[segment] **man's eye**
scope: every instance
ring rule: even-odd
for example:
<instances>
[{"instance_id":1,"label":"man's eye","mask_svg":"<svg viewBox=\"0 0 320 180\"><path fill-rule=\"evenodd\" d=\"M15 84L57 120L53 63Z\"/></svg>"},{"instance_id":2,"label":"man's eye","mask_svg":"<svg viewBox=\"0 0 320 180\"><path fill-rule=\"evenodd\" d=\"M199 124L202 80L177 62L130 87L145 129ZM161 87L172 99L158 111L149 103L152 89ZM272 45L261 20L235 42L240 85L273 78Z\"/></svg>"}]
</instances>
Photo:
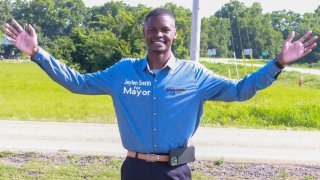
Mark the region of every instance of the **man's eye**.
<instances>
[{"instance_id":1,"label":"man's eye","mask_svg":"<svg viewBox=\"0 0 320 180\"><path fill-rule=\"evenodd\" d=\"M163 33L167 33L165 34L171 33L171 30L170 29L167 29L163 30Z\"/></svg>"}]
</instances>

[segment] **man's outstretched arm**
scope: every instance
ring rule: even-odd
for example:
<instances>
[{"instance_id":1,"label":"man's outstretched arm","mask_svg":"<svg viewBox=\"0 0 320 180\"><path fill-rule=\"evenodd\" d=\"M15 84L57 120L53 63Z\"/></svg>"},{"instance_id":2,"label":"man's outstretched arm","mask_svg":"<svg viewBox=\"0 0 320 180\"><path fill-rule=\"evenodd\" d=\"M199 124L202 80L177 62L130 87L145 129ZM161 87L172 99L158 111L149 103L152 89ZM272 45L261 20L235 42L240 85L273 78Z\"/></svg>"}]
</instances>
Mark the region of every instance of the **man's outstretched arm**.
<instances>
[{"instance_id":1,"label":"man's outstretched arm","mask_svg":"<svg viewBox=\"0 0 320 180\"><path fill-rule=\"evenodd\" d=\"M199 69L196 74L202 74L196 76L198 86L200 90L201 97L205 100L237 101L242 101L250 99L251 97L255 95L257 91L265 88L271 85L272 83L277 77L283 67L288 64L294 62L307 55L311 53L316 46L315 42L318 38L318 36L314 36L310 38L312 31L308 31L306 34L296 41L292 42L295 34L293 31L284 42L281 51L278 55L276 59L254 73L247 76L238 82L230 81L230 80L212 75L209 71L204 68Z\"/></svg>"}]
</instances>

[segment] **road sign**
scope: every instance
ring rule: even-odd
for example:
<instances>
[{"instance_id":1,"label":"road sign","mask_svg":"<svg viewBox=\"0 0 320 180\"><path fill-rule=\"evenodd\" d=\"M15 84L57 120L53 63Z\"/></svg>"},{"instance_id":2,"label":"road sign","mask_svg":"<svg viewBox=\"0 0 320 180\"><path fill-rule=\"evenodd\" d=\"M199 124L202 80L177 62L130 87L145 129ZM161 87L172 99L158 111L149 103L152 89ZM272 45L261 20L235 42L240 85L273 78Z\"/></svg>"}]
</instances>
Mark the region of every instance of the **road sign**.
<instances>
[{"instance_id":1,"label":"road sign","mask_svg":"<svg viewBox=\"0 0 320 180\"><path fill-rule=\"evenodd\" d=\"M268 56L269 55L268 51L263 51L262 54L262 56Z\"/></svg>"},{"instance_id":2,"label":"road sign","mask_svg":"<svg viewBox=\"0 0 320 180\"><path fill-rule=\"evenodd\" d=\"M207 55L210 56L216 56L216 49L208 49L208 51Z\"/></svg>"},{"instance_id":3,"label":"road sign","mask_svg":"<svg viewBox=\"0 0 320 180\"><path fill-rule=\"evenodd\" d=\"M253 53L252 49L243 49L244 56L245 55L252 55L252 51Z\"/></svg>"}]
</instances>

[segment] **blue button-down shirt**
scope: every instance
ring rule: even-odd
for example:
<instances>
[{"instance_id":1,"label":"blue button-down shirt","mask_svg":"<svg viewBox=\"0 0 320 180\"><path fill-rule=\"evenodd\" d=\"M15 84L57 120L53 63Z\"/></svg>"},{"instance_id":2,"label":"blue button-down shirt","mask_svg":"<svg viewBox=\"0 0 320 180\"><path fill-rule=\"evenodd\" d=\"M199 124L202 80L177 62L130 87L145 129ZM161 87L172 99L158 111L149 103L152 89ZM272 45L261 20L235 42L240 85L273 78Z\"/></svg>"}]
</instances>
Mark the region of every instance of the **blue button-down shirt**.
<instances>
[{"instance_id":1,"label":"blue button-down shirt","mask_svg":"<svg viewBox=\"0 0 320 180\"><path fill-rule=\"evenodd\" d=\"M203 105L206 100L227 101L242 101L247 100L253 96L258 90L265 88L273 82L281 71L273 62L269 63L261 69L238 82L217 76L200 64L192 61L178 60L172 55L163 69L156 75L150 71L146 58L138 59L125 59L104 70L95 73L81 74L71 69L59 62L41 48L38 53L32 58L52 79L72 92L82 94L106 94L111 95L116 113L121 137L124 148L133 151L143 153L167 153L171 149L186 146L199 125L203 111Z\"/></svg>"}]
</instances>

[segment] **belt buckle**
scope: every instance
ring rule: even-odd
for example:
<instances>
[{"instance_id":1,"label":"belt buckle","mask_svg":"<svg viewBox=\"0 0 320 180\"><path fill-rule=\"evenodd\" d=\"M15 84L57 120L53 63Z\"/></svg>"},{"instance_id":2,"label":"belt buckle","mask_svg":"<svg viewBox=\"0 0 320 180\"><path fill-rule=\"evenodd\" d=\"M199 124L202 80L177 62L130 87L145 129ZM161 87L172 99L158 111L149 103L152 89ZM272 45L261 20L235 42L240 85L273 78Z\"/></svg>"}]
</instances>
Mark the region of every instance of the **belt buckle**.
<instances>
[{"instance_id":1,"label":"belt buckle","mask_svg":"<svg viewBox=\"0 0 320 180\"><path fill-rule=\"evenodd\" d=\"M160 155L154 154L146 154L146 161L149 162L155 162L160 160ZM155 157L155 159L152 158Z\"/></svg>"}]
</instances>

